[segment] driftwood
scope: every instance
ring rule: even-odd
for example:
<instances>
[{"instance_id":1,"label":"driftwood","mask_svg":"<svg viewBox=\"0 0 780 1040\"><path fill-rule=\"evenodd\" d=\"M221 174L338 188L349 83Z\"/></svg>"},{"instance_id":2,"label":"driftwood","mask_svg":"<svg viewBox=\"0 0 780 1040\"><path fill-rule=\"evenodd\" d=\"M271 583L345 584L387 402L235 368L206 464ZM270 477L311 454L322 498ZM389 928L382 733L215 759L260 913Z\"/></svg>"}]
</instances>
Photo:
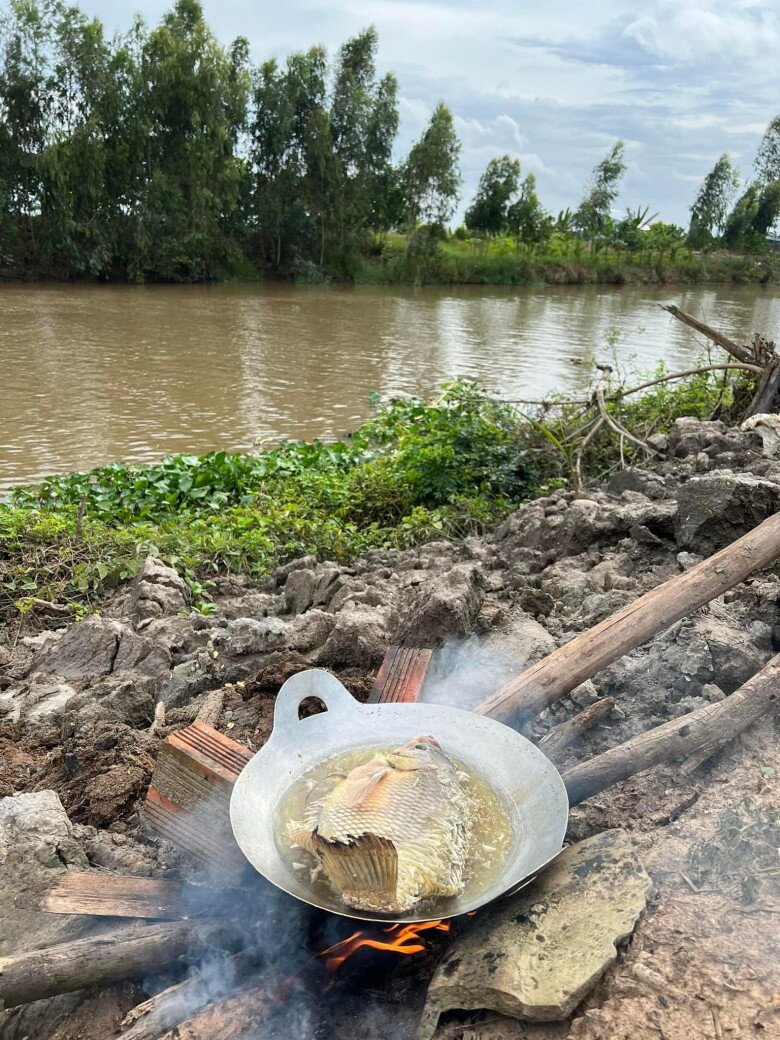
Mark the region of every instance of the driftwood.
<instances>
[{"instance_id":1,"label":"driftwood","mask_svg":"<svg viewBox=\"0 0 780 1040\"><path fill-rule=\"evenodd\" d=\"M245 951L226 958L210 976L199 975L167 988L131 1010L122 1022L121 1040L154 1040L211 1002L225 995L242 983L255 971L263 959L258 951Z\"/></svg>"},{"instance_id":2,"label":"driftwood","mask_svg":"<svg viewBox=\"0 0 780 1040\"><path fill-rule=\"evenodd\" d=\"M277 1003L262 986L232 995L208 1005L154 1040L243 1040L248 1036L262 1036L257 1027L262 1020Z\"/></svg>"},{"instance_id":3,"label":"driftwood","mask_svg":"<svg viewBox=\"0 0 780 1040\"><path fill-rule=\"evenodd\" d=\"M234 950L240 943L239 933L234 926L223 920L205 922L178 922L139 927L132 926L0 960L0 1009L9 1008L44 998L85 988L139 977L177 961L199 958L207 946Z\"/></svg>"},{"instance_id":4,"label":"driftwood","mask_svg":"<svg viewBox=\"0 0 780 1040\"><path fill-rule=\"evenodd\" d=\"M734 693L717 703L705 705L677 719L672 720L564 772L563 777L569 796L570 804L574 805L634 774L662 763L691 760L694 755L699 761L710 755L763 716L780 708L780 655L777 655L760 671Z\"/></svg>"},{"instance_id":5,"label":"driftwood","mask_svg":"<svg viewBox=\"0 0 780 1040\"><path fill-rule=\"evenodd\" d=\"M591 729L608 716L614 707L615 703L613 699L608 697L599 700L590 705L569 720L554 727L539 742L538 747L550 758L554 760L560 751L571 745L580 739Z\"/></svg>"},{"instance_id":6,"label":"driftwood","mask_svg":"<svg viewBox=\"0 0 780 1040\"><path fill-rule=\"evenodd\" d=\"M661 305L662 309L687 326L703 335L712 342L719 346L738 361L744 363L754 362L753 353L747 348L735 342L707 324L683 311L675 305Z\"/></svg>"},{"instance_id":7,"label":"driftwood","mask_svg":"<svg viewBox=\"0 0 780 1040\"><path fill-rule=\"evenodd\" d=\"M219 913L230 895L230 890L220 891L203 886L189 885L180 881L91 872L68 871L62 875L42 897L38 909L50 913L172 920L201 915L212 917Z\"/></svg>"},{"instance_id":8,"label":"driftwood","mask_svg":"<svg viewBox=\"0 0 780 1040\"><path fill-rule=\"evenodd\" d=\"M504 721L518 715L521 720L537 714L632 649L642 644L681 618L737 585L750 575L774 562L780 554L780 512L769 518L752 531L709 558L652 590L593 628L579 635L528 669L491 696L477 708L478 712Z\"/></svg>"}]
</instances>

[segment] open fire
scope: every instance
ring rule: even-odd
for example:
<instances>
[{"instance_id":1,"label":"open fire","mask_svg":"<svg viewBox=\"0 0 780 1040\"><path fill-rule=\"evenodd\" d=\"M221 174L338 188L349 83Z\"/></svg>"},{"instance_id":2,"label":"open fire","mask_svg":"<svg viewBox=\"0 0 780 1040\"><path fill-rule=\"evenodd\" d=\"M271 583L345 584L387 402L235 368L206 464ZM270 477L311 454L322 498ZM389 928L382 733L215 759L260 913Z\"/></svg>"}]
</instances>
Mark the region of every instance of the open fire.
<instances>
[{"instance_id":1,"label":"open fire","mask_svg":"<svg viewBox=\"0 0 780 1040\"><path fill-rule=\"evenodd\" d=\"M386 940L373 937L364 931L357 931L346 939L320 952L318 956L325 958L326 967L331 971L336 971L359 949L364 947L404 955L410 955L425 952L428 947L420 935L427 931L450 932L451 924L447 921L431 921L405 925L397 924L386 928L382 931L390 937Z\"/></svg>"}]
</instances>

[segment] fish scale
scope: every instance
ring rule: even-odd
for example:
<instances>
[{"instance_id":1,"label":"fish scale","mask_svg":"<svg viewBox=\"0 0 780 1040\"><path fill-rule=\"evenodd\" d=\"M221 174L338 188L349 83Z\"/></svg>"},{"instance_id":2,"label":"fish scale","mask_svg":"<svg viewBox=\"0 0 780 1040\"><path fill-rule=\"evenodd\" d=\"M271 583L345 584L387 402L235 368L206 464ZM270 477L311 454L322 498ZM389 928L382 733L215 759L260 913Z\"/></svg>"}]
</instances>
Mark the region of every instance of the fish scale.
<instances>
[{"instance_id":1,"label":"fish scale","mask_svg":"<svg viewBox=\"0 0 780 1040\"><path fill-rule=\"evenodd\" d=\"M455 895L462 891L469 804L455 768L432 737L419 738L388 753L374 754L367 762L318 786L311 794L304 820L304 837L297 842L317 855L330 882L348 905L360 909L393 913L406 912L422 900Z\"/></svg>"}]
</instances>

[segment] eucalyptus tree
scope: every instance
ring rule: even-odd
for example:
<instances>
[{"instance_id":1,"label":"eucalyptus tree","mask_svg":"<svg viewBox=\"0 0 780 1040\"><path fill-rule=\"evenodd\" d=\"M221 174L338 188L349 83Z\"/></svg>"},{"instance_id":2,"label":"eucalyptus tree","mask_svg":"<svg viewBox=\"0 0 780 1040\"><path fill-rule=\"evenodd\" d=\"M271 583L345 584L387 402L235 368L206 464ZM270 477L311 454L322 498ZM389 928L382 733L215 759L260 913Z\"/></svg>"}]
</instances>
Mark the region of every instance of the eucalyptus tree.
<instances>
[{"instance_id":1,"label":"eucalyptus tree","mask_svg":"<svg viewBox=\"0 0 780 1040\"><path fill-rule=\"evenodd\" d=\"M141 53L142 89L139 111L148 128L144 160L144 184L136 221L135 255L131 263L131 272L140 276L172 278L208 277L228 255L230 245L224 233L241 201L245 167L234 149L245 120L250 75L244 65L247 49L243 42L227 50L219 44L206 25L199 0L177 0L173 8L144 40Z\"/></svg>"},{"instance_id":2,"label":"eucalyptus tree","mask_svg":"<svg viewBox=\"0 0 780 1040\"><path fill-rule=\"evenodd\" d=\"M32 261L37 248L36 226L40 205L40 179L39 158L48 136L51 113L51 71L48 65L49 25L47 6L32 0L10 0L7 10L0 13L0 228L5 249L14 251L22 262Z\"/></svg>"},{"instance_id":3,"label":"eucalyptus tree","mask_svg":"<svg viewBox=\"0 0 780 1040\"><path fill-rule=\"evenodd\" d=\"M549 239L553 229L553 219L540 202L536 188L536 179L534 173L528 173L522 182L518 197L509 207L507 217L507 225L509 230L519 241L534 245Z\"/></svg>"},{"instance_id":4,"label":"eucalyptus tree","mask_svg":"<svg viewBox=\"0 0 780 1040\"><path fill-rule=\"evenodd\" d=\"M780 180L780 115L777 115L767 126L758 149L755 161L755 169L758 180L764 186Z\"/></svg>"},{"instance_id":5,"label":"eucalyptus tree","mask_svg":"<svg viewBox=\"0 0 780 1040\"><path fill-rule=\"evenodd\" d=\"M465 226L470 230L478 231L490 235L497 235L507 230L508 220L510 208L515 201L519 188L521 166L519 160L511 158L508 153L490 160L481 177L474 199L465 214Z\"/></svg>"},{"instance_id":6,"label":"eucalyptus tree","mask_svg":"<svg viewBox=\"0 0 780 1040\"><path fill-rule=\"evenodd\" d=\"M626 169L624 154L625 146L623 140L618 140L602 161L594 169L585 194L575 214L575 226L584 234L593 237L606 229L611 219L611 209L619 193L619 186Z\"/></svg>"},{"instance_id":7,"label":"eucalyptus tree","mask_svg":"<svg viewBox=\"0 0 780 1040\"><path fill-rule=\"evenodd\" d=\"M412 147L403 168L406 202L407 220L412 231L419 222L445 224L451 216L457 203L460 186L459 159L461 147L454 129L452 113L441 101L436 107L426 128L420 138Z\"/></svg>"},{"instance_id":8,"label":"eucalyptus tree","mask_svg":"<svg viewBox=\"0 0 780 1040\"><path fill-rule=\"evenodd\" d=\"M691 217L688 234L689 243L695 248L705 248L715 243L725 230L730 205L739 186L739 174L728 154L724 153L719 158L710 172L706 176L691 208Z\"/></svg>"}]
</instances>

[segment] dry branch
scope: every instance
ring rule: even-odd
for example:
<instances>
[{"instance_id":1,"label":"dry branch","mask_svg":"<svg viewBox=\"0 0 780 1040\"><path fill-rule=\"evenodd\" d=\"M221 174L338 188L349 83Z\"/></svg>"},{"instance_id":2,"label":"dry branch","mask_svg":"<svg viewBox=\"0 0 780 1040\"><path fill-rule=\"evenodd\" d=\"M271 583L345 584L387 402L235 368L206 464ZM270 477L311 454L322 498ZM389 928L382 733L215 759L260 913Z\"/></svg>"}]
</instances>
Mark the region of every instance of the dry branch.
<instances>
[{"instance_id":1,"label":"dry branch","mask_svg":"<svg viewBox=\"0 0 780 1040\"><path fill-rule=\"evenodd\" d=\"M225 693L224 687L222 687L211 691L206 695L197 713L196 720L212 727L216 728L223 709Z\"/></svg>"},{"instance_id":2,"label":"dry branch","mask_svg":"<svg viewBox=\"0 0 780 1040\"><path fill-rule=\"evenodd\" d=\"M0 960L0 1009L9 1008L44 998L85 988L139 977L179 960L197 957L209 946L233 950L240 944L239 933L234 926L223 920L205 922L175 922L142 927L132 926Z\"/></svg>"},{"instance_id":3,"label":"dry branch","mask_svg":"<svg viewBox=\"0 0 780 1040\"><path fill-rule=\"evenodd\" d=\"M554 760L559 752L579 740L591 729L608 716L614 707L615 703L613 699L608 697L597 701L587 707L569 720L556 726L539 741L538 747L550 758Z\"/></svg>"},{"instance_id":4,"label":"dry branch","mask_svg":"<svg viewBox=\"0 0 780 1040\"><path fill-rule=\"evenodd\" d=\"M705 705L688 714L664 724L564 772L563 777L569 796L570 804L575 805L625 778L662 763L688 760L693 756L707 757L768 712L776 712L780 706L780 655L777 655L760 671L734 693L720 702Z\"/></svg>"},{"instance_id":5,"label":"dry branch","mask_svg":"<svg viewBox=\"0 0 780 1040\"><path fill-rule=\"evenodd\" d=\"M655 457L657 454L650 446L640 439L636 437L609 414L606 408L603 387L598 386L595 391L595 395L600 414L606 424L616 433L621 437L621 459L622 457L622 439L625 438L645 451L649 457Z\"/></svg>"},{"instance_id":6,"label":"dry branch","mask_svg":"<svg viewBox=\"0 0 780 1040\"><path fill-rule=\"evenodd\" d=\"M737 360L743 363L751 362L753 357L750 351L745 347L736 343L710 326L683 311L675 305L661 305L662 309L670 314L679 321L701 334L720 347Z\"/></svg>"},{"instance_id":7,"label":"dry branch","mask_svg":"<svg viewBox=\"0 0 780 1040\"><path fill-rule=\"evenodd\" d=\"M503 720L519 715L521 719L535 715L632 649L642 644L681 618L737 585L751 574L773 563L780 555L780 512L769 518L752 531L709 558L652 590L590 630L582 633L524 672L491 696L477 708L478 713Z\"/></svg>"}]
</instances>

